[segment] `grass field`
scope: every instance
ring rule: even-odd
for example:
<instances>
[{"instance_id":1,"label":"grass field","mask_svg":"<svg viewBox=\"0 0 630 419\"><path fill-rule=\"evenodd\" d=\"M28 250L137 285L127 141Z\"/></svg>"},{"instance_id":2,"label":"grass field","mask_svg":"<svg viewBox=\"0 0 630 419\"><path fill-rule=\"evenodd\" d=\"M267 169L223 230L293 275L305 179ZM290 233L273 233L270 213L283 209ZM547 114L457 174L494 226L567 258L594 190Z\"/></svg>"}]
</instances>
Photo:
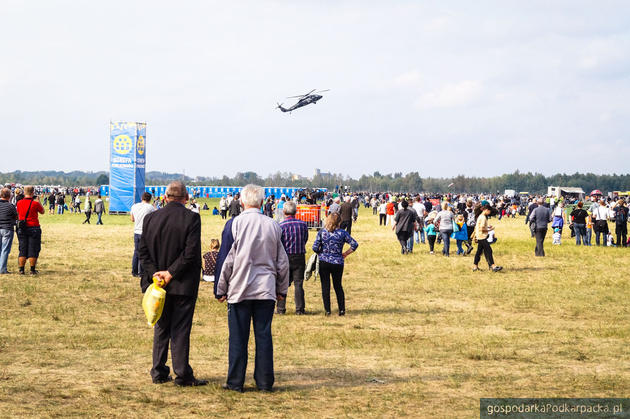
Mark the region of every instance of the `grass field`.
<instances>
[{"instance_id":1,"label":"grass field","mask_svg":"<svg viewBox=\"0 0 630 419\"><path fill-rule=\"evenodd\" d=\"M133 227L127 216L104 216L104 226L82 225L83 215L42 216L43 242L38 277L0 276L0 417L51 416L187 417L192 415L228 417L479 417L479 397L629 397L630 389L629 255L627 249L576 247L566 233L561 246L552 246L548 237L546 258L534 258L534 245L522 218L493 221L500 241L492 247L498 264L505 266L502 273L490 273L482 259L482 272L471 272L472 257L428 255L427 245L417 245L412 255L402 256L392 230L378 226L378 218L363 208L352 232L360 244L357 252L348 258L344 275L348 315L338 318L333 294L333 317L323 316L319 280L305 283L307 316L295 316L291 287L287 315L274 317L273 327L277 392L265 395L254 390L252 356L244 395L221 390L227 372L227 308L213 299L210 284L202 283L192 332L191 361L196 377L211 380L207 387L181 389L169 384L156 386L150 380L152 330L146 324L140 303L142 297L137 279L130 276ZM211 238L219 238L223 222L204 212L202 236L205 250ZM17 244L15 240L9 268L17 272Z\"/></svg>"}]
</instances>

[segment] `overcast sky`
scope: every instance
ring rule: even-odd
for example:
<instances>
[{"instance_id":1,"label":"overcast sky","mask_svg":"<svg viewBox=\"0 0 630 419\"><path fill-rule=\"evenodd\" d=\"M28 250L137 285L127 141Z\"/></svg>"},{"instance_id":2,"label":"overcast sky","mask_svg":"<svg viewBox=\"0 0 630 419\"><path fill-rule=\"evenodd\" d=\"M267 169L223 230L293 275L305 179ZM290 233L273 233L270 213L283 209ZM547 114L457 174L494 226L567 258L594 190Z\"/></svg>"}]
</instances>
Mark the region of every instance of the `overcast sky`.
<instances>
[{"instance_id":1,"label":"overcast sky","mask_svg":"<svg viewBox=\"0 0 630 419\"><path fill-rule=\"evenodd\" d=\"M279 170L311 176L314 169L357 176L377 170L383 173L418 171L421 176L496 175L512 171L627 173L630 147L630 2L624 1L314 1L72 1L0 0L0 133L2 156L0 170L107 170L109 120L147 121L147 170L184 172L188 175L219 176L250 170L264 176ZM320 102L287 114L275 109L276 103L293 104L287 97L316 89L331 89Z\"/></svg>"}]
</instances>

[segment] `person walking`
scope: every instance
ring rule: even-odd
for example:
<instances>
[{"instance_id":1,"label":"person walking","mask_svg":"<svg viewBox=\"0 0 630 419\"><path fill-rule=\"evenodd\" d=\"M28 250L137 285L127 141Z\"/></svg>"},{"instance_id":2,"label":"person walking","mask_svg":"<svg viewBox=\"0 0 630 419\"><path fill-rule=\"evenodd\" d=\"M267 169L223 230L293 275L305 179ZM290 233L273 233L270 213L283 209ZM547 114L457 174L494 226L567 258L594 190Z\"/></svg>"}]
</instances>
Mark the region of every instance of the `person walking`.
<instances>
[{"instance_id":1,"label":"person walking","mask_svg":"<svg viewBox=\"0 0 630 419\"><path fill-rule=\"evenodd\" d=\"M39 273L36 269L38 259L41 248L41 240L42 232L38 218L39 214L44 214L44 208L34 196L34 187L29 185L24 187L25 198L17 202L18 224L17 234L19 243L19 253L18 262L20 274L25 274L25 267L27 258L30 265L30 275L36 275Z\"/></svg>"},{"instance_id":2,"label":"person walking","mask_svg":"<svg viewBox=\"0 0 630 419\"><path fill-rule=\"evenodd\" d=\"M143 229L144 218L149 214L157 210L150 203L152 197L150 193L144 192L141 198L141 202L132 205L130 212L131 221L134 222L134 250L132 258L132 276L137 277L142 276L143 272L138 254L138 250Z\"/></svg>"},{"instance_id":3,"label":"person walking","mask_svg":"<svg viewBox=\"0 0 630 419\"><path fill-rule=\"evenodd\" d=\"M18 216L16 208L13 204L10 203L11 194L11 190L5 187L0 190L0 274L9 274L7 266L8 262L8 258L11 250L14 237L15 227Z\"/></svg>"},{"instance_id":4,"label":"person walking","mask_svg":"<svg viewBox=\"0 0 630 419\"><path fill-rule=\"evenodd\" d=\"M401 204L403 209L397 212L394 218L394 222L392 226L392 230L395 230L398 240L401 245L401 254L407 254L412 252L408 242L410 237L412 237L415 227L415 223L419 221L417 213L412 209L409 208L409 204L407 200L403 200Z\"/></svg>"},{"instance_id":5,"label":"person walking","mask_svg":"<svg viewBox=\"0 0 630 419\"><path fill-rule=\"evenodd\" d=\"M541 197L538 202L538 206L534 208L530 215L530 222L534 224L536 241L535 256L540 257L545 257L544 246L544 242L548 229L548 225L552 220L552 212L548 207L544 206L544 202Z\"/></svg>"},{"instance_id":6,"label":"person walking","mask_svg":"<svg viewBox=\"0 0 630 419\"><path fill-rule=\"evenodd\" d=\"M418 196L412 206L416 212L418 217L418 223L417 227L414 232L414 239L416 244L420 243L425 244L425 236L423 226L424 228L424 219L426 212L426 208L422 202L422 197Z\"/></svg>"},{"instance_id":7,"label":"person walking","mask_svg":"<svg viewBox=\"0 0 630 419\"><path fill-rule=\"evenodd\" d=\"M345 296L342 284L342 280L344 268L344 262L347 257L357 249L358 243L352 238L348 232L340 228L341 218L338 213L332 213L325 219L324 228L319 231L313 244L312 249L319 257L320 261L319 270L321 281L323 305L327 316L331 314L330 295L330 285L331 277L337 300L340 317L345 315ZM351 248L343 252L343 247L346 242Z\"/></svg>"},{"instance_id":8,"label":"person walking","mask_svg":"<svg viewBox=\"0 0 630 419\"><path fill-rule=\"evenodd\" d=\"M217 270L221 266L215 296L221 302L228 301L229 353L229 363L227 379L223 389L242 392L246 373L250 325L253 321L256 350L254 376L259 391L271 391L275 380L273 360L273 349L271 326L276 299L285 299L289 283L289 261L281 239L282 230L278 223L261 213L260 209L264 199L264 191L262 187L249 184L240 191L245 210L231 222L231 231L233 243L224 261L217 261Z\"/></svg>"},{"instance_id":9,"label":"person walking","mask_svg":"<svg viewBox=\"0 0 630 419\"><path fill-rule=\"evenodd\" d=\"M154 334L151 376L154 384L161 384L172 381L169 368L166 364L170 342L173 372L177 375L173 383L178 386L199 386L206 385L208 381L196 379L189 363L190 336L200 280L201 264L201 220L199 214L188 210L185 206L188 196L185 185L178 180L169 184L166 190L166 206L162 209L145 215L143 225L138 254L144 272L141 281L141 288L144 293L156 276L160 281L160 285L167 293L162 315L154 327Z\"/></svg>"},{"instance_id":10,"label":"person walking","mask_svg":"<svg viewBox=\"0 0 630 419\"><path fill-rule=\"evenodd\" d=\"M453 232L454 214L450 208L448 202L444 201L442 204L442 210L438 212L436 217L434 221L434 225L439 223L439 230L443 243L443 247L442 254L447 257L451 256L450 255L450 237Z\"/></svg>"},{"instance_id":11,"label":"person walking","mask_svg":"<svg viewBox=\"0 0 630 419\"><path fill-rule=\"evenodd\" d=\"M379 204L378 208L379 220L379 225L385 225L386 221L387 211L387 205L385 201L384 200Z\"/></svg>"},{"instance_id":12,"label":"person walking","mask_svg":"<svg viewBox=\"0 0 630 419\"><path fill-rule=\"evenodd\" d=\"M225 197L221 197L219 204L219 206L220 214L222 219L226 219L227 217L227 213L228 207L227 200Z\"/></svg>"},{"instance_id":13,"label":"person walking","mask_svg":"<svg viewBox=\"0 0 630 419\"><path fill-rule=\"evenodd\" d=\"M241 204L239 199L239 195L237 193L231 201L229 205L229 214L231 218L237 217L240 214L241 210Z\"/></svg>"},{"instance_id":14,"label":"person walking","mask_svg":"<svg viewBox=\"0 0 630 419\"><path fill-rule=\"evenodd\" d=\"M100 194L99 194L96 199L94 205L94 211L98 217L96 225L103 225L102 219L102 215L105 209L104 203L102 199Z\"/></svg>"},{"instance_id":15,"label":"person walking","mask_svg":"<svg viewBox=\"0 0 630 419\"><path fill-rule=\"evenodd\" d=\"M482 252L484 254L490 270L497 272L503 269L501 266L497 266L494 261L492 248L488 241L489 232L494 230L493 226L489 225L488 218L492 212L492 208L488 201L483 200L479 207L475 210L476 220L474 233L477 244L477 249L475 254L472 268L473 272L479 270L478 265L480 261Z\"/></svg>"},{"instance_id":16,"label":"person walking","mask_svg":"<svg viewBox=\"0 0 630 419\"><path fill-rule=\"evenodd\" d=\"M305 301L303 285L306 264L305 255L306 253L305 246L308 240L308 227L306 222L296 219L295 216L297 210L295 202L289 201L285 203L283 210L285 218L280 224L282 232L281 240L287 254L289 263L289 286L294 283L295 309L295 314L300 315L305 315ZM286 299L281 299L277 301L277 314L283 314L286 312Z\"/></svg>"},{"instance_id":17,"label":"person walking","mask_svg":"<svg viewBox=\"0 0 630 419\"><path fill-rule=\"evenodd\" d=\"M90 220L92 211L92 204L89 195L89 193L86 197L84 205L84 213L86 218L83 222L82 224L86 224L84 223L90 224Z\"/></svg>"}]
</instances>

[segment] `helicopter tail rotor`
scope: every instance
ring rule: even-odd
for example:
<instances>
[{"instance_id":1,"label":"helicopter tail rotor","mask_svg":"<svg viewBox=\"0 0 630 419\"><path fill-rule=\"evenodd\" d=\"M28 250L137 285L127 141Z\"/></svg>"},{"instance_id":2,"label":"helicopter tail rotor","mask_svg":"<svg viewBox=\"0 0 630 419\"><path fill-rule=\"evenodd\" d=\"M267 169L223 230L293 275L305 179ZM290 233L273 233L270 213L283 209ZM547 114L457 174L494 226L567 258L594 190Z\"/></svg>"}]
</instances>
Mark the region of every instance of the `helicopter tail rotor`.
<instances>
[{"instance_id":1,"label":"helicopter tail rotor","mask_svg":"<svg viewBox=\"0 0 630 419\"><path fill-rule=\"evenodd\" d=\"M282 107L282 103L277 103L277 108L279 109L283 112L287 112L287 109L286 109Z\"/></svg>"}]
</instances>

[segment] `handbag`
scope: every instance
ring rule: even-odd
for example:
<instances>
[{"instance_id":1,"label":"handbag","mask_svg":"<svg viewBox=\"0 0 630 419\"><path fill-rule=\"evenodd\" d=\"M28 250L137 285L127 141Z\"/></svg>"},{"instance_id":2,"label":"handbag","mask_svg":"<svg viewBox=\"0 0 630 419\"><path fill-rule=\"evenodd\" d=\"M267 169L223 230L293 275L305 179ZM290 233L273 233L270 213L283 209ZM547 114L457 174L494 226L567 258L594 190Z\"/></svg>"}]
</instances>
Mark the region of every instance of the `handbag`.
<instances>
[{"instance_id":1,"label":"handbag","mask_svg":"<svg viewBox=\"0 0 630 419\"><path fill-rule=\"evenodd\" d=\"M31 206L33 202L34 198L31 198L31 201L27 210L24 220L18 220L17 227L17 233L19 234L23 233L27 226L26 221L30 212Z\"/></svg>"}]
</instances>

